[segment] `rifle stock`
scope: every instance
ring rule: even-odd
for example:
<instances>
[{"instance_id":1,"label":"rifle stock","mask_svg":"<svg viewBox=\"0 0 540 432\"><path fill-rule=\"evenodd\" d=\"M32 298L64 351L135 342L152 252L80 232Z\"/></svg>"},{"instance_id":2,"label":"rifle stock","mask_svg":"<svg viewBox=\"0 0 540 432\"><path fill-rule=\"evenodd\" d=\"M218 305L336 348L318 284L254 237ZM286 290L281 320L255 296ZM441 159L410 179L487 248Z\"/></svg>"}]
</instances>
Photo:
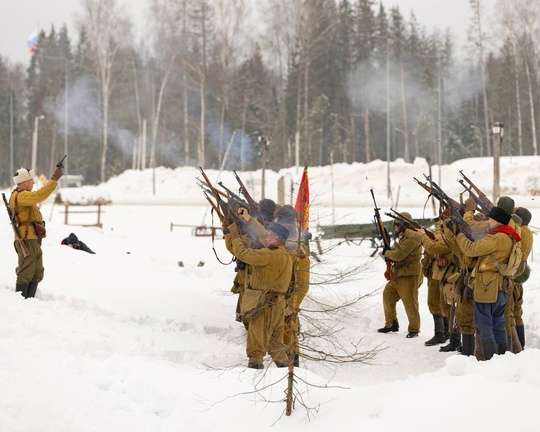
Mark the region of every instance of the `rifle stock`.
<instances>
[{"instance_id":1,"label":"rifle stock","mask_svg":"<svg viewBox=\"0 0 540 432\"><path fill-rule=\"evenodd\" d=\"M15 237L19 244L24 258L26 258L29 254L28 248L25 242L22 238L19 231L16 221L15 216L16 218L16 209L12 212L7 201L5 193L2 193L3 200L5 204L10 221Z\"/></svg>"}]
</instances>

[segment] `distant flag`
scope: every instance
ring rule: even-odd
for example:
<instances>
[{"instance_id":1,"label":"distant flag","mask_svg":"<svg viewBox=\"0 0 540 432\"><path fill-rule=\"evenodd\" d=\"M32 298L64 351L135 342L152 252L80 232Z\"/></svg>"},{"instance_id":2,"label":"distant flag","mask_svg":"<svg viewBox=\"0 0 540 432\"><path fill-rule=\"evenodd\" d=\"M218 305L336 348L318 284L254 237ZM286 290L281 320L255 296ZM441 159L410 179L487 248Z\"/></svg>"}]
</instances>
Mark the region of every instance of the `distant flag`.
<instances>
[{"instance_id":1,"label":"distant flag","mask_svg":"<svg viewBox=\"0 0 540 432\"><path fill-rule=\"evenodd\" d=\"M30 54L34 54L37 50L38 46L38 32L39 31L35 30L29 35L27 42L28 51Z\"/></svg>"},{"instance_id":2,"label":"distant flag","mask_svg":"<svg viewBox=\"0 0 540 432\"><path fill-rule=\"evenodd\" d=\"M299 220L300 228L303 230L307 230L309 227L309 209L310 205L309 198L309 190L308 169L305 165L302 176L298 193L295 205L295 210L297 211Z\"/></svg>"}]
</instances>

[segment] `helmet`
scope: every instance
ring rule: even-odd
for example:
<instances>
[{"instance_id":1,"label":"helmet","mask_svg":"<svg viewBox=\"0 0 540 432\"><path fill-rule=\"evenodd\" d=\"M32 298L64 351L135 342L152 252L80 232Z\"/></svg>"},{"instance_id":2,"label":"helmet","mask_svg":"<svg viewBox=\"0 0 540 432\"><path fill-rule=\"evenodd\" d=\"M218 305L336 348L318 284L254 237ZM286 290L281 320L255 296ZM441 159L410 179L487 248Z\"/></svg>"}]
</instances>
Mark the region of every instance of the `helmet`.
<instances>
[{"instance_id":1,"label":"helmet","mask_svg":"<svg viewBox=\"0 0 540 432\"><path fill-rule=\"evenodd\" d=\"M296 210L290 205L283 205L276 213L278 219L293 222L291 221L295 221L298 217L298 214Z\"/></svg>"},{"instance_id":2,"label":"helmet","mask_svg":"<svg viewBox=\"0 0 540 432\"><path fill-rule=\"evenodd\" d=\"M524 269L521 274L520 274L514 278L514 282L520 284L522 284L528 280L530 276L530 272L531 270L528 264L526 264Z\"/></svg>"},{"instance_id":3,"label":"helmet","mask_svg":"<svg viewBox=\"0 0 540 432\"><path fill-rule=\"evenodd\" d=\"M507 196L501 196L496 199L495 206L501 208L509 214L510 214L514 213L515 203L513 199L511 197Z\"/></svg>"},{"instance_id":4,"label":"helmet","mask_svg":"<svg viewBox=\"0 0 540 432\"><path fill-rule=\"evenodd\" d=\"M397 219L394 222L394 226L398 226L402 227L401 231L403 231L407 228L409 228L409 224L405 221L404 221ZM399 214L403 217L407 219L411 219L412 221L412 217L410 213L406 212L400 212Z\"/></svg>"},{"instance_id":5,"label":"helmet","mask_svg":"<svg viewBox=\"0 0 540 432\"><path fill-rule=\"evenodd\" d=\"M528 209L522 207L518 207L516 210L516 214L522 219L522 225L527 225L530 223L532 215Z\"/></svg>"},{"instance_id":6,"label":"helmet","mask_svg":"<svg viewBox=\"0 0 540 432\"><path fill-rule=\"evenodd\" d=\"M399 214L405 218L413 220L412 219L412 217L410 213L406 212L402 212Z\"/></svg>"}]
</instances>

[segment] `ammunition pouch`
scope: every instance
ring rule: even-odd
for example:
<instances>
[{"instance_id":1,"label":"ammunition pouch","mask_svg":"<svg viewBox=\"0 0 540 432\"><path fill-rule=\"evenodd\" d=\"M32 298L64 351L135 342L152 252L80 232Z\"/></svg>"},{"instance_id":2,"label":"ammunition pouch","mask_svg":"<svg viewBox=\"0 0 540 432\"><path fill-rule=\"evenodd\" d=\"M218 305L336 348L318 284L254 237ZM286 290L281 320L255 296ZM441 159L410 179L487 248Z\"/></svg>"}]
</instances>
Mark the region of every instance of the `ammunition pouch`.
<instances>
[{"instance_id":1,"label":"ammunition pouch","mask_svg":"<svg viewBox=\"0 0 540 432\"><path fill-rule=\"evenodd\" d=\"M37 222L32 222L38 241L41 246L42 239L46 234L46 229L44 225L44 222L41 223Z\"/></svg>"},{"instance_id":2,"label":"ammunition pouch","mask_svg":"<svg viewBox=\"0 0 540 432\"><path fill-rule=\"evenodd\" d=\"M261 315L266 300L264 292L257 290L246 288L241 298L241 312L245 320L249 321Z\"/></svg>"}]
</instances>

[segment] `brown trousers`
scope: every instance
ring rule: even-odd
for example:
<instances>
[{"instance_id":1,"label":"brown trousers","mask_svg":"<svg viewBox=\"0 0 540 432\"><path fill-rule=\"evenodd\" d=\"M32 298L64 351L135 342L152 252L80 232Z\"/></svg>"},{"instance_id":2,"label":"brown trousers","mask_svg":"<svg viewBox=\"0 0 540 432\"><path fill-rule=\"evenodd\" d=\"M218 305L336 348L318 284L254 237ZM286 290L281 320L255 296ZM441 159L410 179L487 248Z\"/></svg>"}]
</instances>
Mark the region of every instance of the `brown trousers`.
<instances>
[{"instance_id":1,"label":"brown trousers","mask_svg":"<svg viewBox=\"0 0 540 432\"><path fill-rule=\"evenodd\" d=\"M397 322L397 310L396 306L399 300L402 301L409 321L408 332L420 332L420 319L418 298L419 280L418 276L404 276L388 281L383 292L383 306L385 318L385 326L390 327L395 319Z\"/></svg>"},{"instance_id":2,"label":"brown trousers","mask_svg":"<svg viewBox=\"0 0 540 432\"><path fill-rule=\"evenodd\" d=\"M283 295L279 295L275 301L266 303L261 314L257 317L250 320L247 334L246 347L246 352L249 359L249 363L254 363L263 364L264 356L268 351L274 362L287 362L288 358L283 340L284 336L284 320L285 300Z\"/></svg>"}]
</instances>

